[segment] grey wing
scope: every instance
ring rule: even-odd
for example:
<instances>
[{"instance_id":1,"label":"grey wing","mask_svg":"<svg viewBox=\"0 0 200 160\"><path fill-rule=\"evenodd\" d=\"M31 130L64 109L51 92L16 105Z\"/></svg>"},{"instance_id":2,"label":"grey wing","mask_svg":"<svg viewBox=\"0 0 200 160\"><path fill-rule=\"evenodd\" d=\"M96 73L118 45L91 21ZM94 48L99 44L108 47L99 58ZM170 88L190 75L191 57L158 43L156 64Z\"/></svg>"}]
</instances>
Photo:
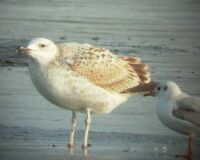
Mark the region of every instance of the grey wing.
<instances>
[{"instance_id":1,"label":"grey wing","mask_svg":"<svg viewBox=\"0 0 200 160\"><path fill-rule=\"evenodd\" d=\"M173 112L173 115L178 118L188 121L200 127L200 98L194 97L186 97L188 98L184 98L180 100L176 101L177 109L176 108Z\"/></svg>"}]
</instances>

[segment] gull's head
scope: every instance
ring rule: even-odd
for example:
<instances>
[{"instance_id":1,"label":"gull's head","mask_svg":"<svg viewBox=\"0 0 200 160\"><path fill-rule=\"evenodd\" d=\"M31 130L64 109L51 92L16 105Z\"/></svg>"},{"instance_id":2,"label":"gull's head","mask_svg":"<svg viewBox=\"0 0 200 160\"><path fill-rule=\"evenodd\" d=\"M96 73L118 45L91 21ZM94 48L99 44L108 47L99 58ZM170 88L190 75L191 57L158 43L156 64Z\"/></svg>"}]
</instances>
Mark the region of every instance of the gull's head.
<instances>
[{"instance_id":1,"label":"gull's head","mask_svg":"<svg viewBox=\"0 0 200 160\"><path fill-rule=\"evenodd\" d=\"M177 96L181 93L181 91L178 85L174 82L170 81L165 81L167 82L160 82L155 89L154 92L157 97L162 97L168 99L170 99Z\"/></svg>"},{"instance_id":2,"label":"gull's head","mask_svg":"<svg viewBox=\"0 0 200 160\"><path fill-rule=\"evenodd\" d=\"M28 55L38 62L39 63L43 65L47 64L52 60L55 58L58 53L58 48L55 43L50 40L43 38L36 38L32 40L31 40L26 47L21 47L18 49L19 51L20 52Z\"/></svg>"}]
</instances>

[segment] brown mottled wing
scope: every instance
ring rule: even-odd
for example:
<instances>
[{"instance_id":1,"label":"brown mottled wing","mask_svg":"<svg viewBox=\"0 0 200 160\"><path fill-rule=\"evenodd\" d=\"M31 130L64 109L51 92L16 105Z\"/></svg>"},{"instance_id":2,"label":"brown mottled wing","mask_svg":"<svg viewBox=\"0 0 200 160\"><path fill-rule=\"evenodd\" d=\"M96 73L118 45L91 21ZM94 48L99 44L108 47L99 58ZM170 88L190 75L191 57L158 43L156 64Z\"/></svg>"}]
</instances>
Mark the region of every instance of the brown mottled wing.
<instances>
[{"instance_id":1,"label":"brown mottled wing","mask_svg":"<svg viewBox=\"0 0 200 160\"><path fill-rule=\"evenodd\" d=\"M105 89L114 92L118 92L118 93L122 92L127 89L138 85L141 83L145 83L149 79L147 77L143 77L142 72L143 74L143 70L139 67L146 67L146 65L142 64L138 59L131 57L130 58L124 57L118 57L114 55L108 50L92 46L88 48L82 48L79 53L75 54L72 58L74 63L70 65L71 69L87 79L92 82L92 83Z\"/></svg>"},{"instance_id":2,"label":"brown mottled wing","mask_svg":"<svg viewBox=\"0 0 200 160\"><path fill-rule=\"evenodd\" d=\"M150 81L150 74L149 74L147 65L141 62L140 59L134 57L122 56L118 58L121 58L119 59L123 59L122 60L127 62L130 67L131 65L132 70L134 70L134 71L138 76L140 80L140 84L147 83ZM132 87L134 87L133 85Z\"/></svg>"},{"instance_id":3,"label":"brown mottled wing","mask_svg":"<svg viewBox=\"0 0 200 160\"><path fill-rule=\"evenodd\" d=\"M177 101L177 103L176 101L177 107L178 108L173 111L173 115L178 118L188 121L200 127L200 98L192 97L188 97Z\"/></svg>"}]
</instances>

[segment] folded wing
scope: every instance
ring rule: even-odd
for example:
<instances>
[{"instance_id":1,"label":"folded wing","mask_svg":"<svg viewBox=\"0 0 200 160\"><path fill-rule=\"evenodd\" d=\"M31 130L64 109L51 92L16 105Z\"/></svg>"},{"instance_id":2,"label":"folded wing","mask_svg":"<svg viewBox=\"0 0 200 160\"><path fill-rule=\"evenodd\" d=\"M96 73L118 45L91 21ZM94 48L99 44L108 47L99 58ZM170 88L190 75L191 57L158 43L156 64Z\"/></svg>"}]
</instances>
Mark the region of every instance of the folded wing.
<instances>
[{"instance_id":1,"label":"folded wing","mask_svg":"<svg viewBox=\"0 0 200 160\"><path fill-rule=\"evenodd\" d=\"M188 97L177 101L176 103L177 105L177 109L173 111L173 115L178 118L188 121L200 127L200 99L195 97Z\"/></svg>"},{"instance_id":2,"label":"folded wing","mask_svg":"<svg viewBox=\"0 0 200 160\"><path fill-rule=\"evenodd\" d=\"M83 48L78 52L80 53L75 54L72 58L73 63L70 64L71 69L80 75L84 77L90 81L92 83L109 91L113 92L117 92L119 93L129 89L130 88L135 87L139 85L144 83L148 83L150 80L148 71L147 66L143 63L137 58L133 57L117 56L113 54L108 50L102 48L98 48L93 46L88 46L90 47Z\"/></svg>"}]
</instances>

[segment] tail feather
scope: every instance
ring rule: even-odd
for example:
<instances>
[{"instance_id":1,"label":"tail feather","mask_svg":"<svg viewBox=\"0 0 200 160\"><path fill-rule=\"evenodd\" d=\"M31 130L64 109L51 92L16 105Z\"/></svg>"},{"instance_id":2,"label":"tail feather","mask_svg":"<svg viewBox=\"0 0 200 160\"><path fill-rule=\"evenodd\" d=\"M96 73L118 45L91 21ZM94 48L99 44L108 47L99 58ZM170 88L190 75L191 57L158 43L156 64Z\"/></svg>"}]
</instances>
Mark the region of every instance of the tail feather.
<instances>
[{"instance_id":1,"label":"tail feather","mask_svg":"<svg viewBox=\"0 0 200 160\"><path fill-rule=\"evenodd\" d=\"M130 88L123 92L123 93L134 94L134 93L141 94L145 96L153 96L152 94L158 84L158 82L152 81L148 82L150 83L144 83L132 88Z\"/></svg>"},{"instance_id":2,"label":"tail feather","mask_svg":"<svg viewBox=\"0 0 200 160\"><path fill-rule=\"evenodd\" d=\"M123 59L125 62L126 60L131 67L137 74L140 80L140 82L138 86L135 86L121 92L121 93L130 94L137 94L147 96L153 96L152 94L158 83L154 81L151 81L150 76L150 74L148 70L148 66L142 62L141 61L141 60L135 57L131 57L123 56L119 58Z\"/></svg>"}]
</instances>

